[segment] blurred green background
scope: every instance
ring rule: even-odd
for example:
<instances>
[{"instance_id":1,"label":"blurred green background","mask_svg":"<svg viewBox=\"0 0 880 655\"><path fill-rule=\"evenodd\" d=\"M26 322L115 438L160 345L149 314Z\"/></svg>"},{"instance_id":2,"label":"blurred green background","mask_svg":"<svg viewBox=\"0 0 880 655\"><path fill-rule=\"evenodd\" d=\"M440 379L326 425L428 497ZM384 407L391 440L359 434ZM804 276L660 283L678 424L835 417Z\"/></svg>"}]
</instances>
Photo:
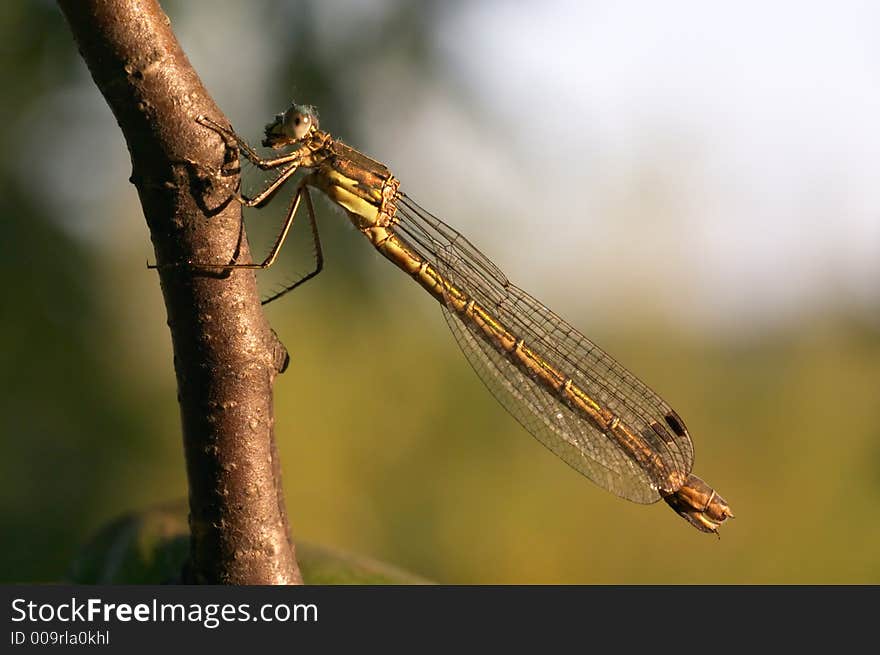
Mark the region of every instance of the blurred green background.
<instances>
[{"instance_id":1,"label":"blurred green background","mask_svg":"<svg viewBox=\"0 0 880 655\"><path fill-rule=\"evenodd\" d=\"M661 393L686 420L696 445L696 471L726 496L738 518L723 527L721 540L695 532L664 505L636 506L598 489L545 450L496 404L459 353L434 302L386 262L325 202L319 208L327 268L316 281L268 308L270 321L292 354L292 366L276 385L277 427L289 511L296 538L363 554L445 583L880 583L880 427L880 192L872 178L880 150L880 63L869 27L877 24L877 9L863 4L747 3L724 9L693 4L317 1L311 2L164 2L179 39L210 92L240 132L256 141L265 122L293 98L319 106L324 128L389 165L419 202L465 232L519 284L550 304ZM0 4L3 96L0 106L3 301L0 325L0 582L63 580L79 545L110 519L186 495L169 335L157 279L143 264L152 254L121 133L93 84L54 3L37 1ZM309 269L308 253L302 242L290 249L275 276Z\"/></svg>"}]
</instances>

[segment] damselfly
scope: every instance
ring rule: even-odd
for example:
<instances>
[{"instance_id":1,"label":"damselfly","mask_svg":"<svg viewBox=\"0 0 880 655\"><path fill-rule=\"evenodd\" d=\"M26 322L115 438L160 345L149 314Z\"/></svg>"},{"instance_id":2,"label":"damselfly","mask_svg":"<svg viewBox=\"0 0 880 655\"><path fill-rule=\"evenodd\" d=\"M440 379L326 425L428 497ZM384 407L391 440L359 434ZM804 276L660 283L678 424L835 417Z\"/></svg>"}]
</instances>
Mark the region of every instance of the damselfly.
<instances>
[{"instance_id":1,"label":"damselfly","mask_svg":"<svg viewBox=\"0 0 880 655\"><path fill-rule=\"evenodd\" d=\"M304 199L316 249L316 270L263 301L270 302L318 274L323 262L310 188L319 189L341 208L378 251L417 282L440 303L451 330L469 362L496 398L528 431L564 461L598 485L628 500L647 504L662 499L699 531L714 532L732 513L726 501L701 479L691 474L694 447L683 421L663 399L586 337L529 294L510 283L504 273L457 231L426 211L400 189L400 183L384 165L347 146L319 128L317 114L311 106L293 104L266 126L263 145L286 153L266 160L232 130L202 115L197 121L219 134L230 148L236 148L258 168L277 172L270 182L252 198L236 193L237 200L250 207L263 207L299 169L308 172L297 185L278 237L264 261L252 264L198 264L210 269L267 268L275 261L292 225L300 204Z\"/></svg>"}]
</instances>

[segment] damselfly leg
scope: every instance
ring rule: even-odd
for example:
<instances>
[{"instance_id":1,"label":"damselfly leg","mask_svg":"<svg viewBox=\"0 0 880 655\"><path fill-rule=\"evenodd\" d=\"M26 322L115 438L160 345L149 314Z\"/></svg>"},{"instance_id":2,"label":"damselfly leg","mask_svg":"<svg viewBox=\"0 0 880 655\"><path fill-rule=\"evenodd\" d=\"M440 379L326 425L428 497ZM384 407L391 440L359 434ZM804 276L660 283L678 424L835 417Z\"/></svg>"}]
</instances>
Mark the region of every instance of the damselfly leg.
<instances>
[{"instance_id":1,"label":"damselfly leg","mask_svg":"<svg viewBox=\"0 0 880 655\"><path fill-rule=\"evenodd\" d=\"M275 261L291 229L301 201L304 197L314 245L315 269L263 300L261 304L266 304L300 286L320 273L323 268L323 253L313 203L305 179L298 184L280 231L272 247L262 262L256 263L233 263L221 264L189 263L192 268L215 271L225 271L237 269L263 270L269 268ZM247 159L263 170L281 169L280 173L261 190L252 197L236 192L236 200L245 206L258 208L266 205L296 172L299 167L299 156L294 154L272 159L263 159L242 139L210 118L199 116L197 122L217 133L222 137L228 148L236 149L244 154Z\"/></svg>"},{"instance_id":2,"label":"damselfly leg","mask_svg":"<svg viewBox=\"0 0 880 655\"><path fill-rule=\"evenodd\" d=\"M237 147L245 156L250 161L262 170L268 170L277 168L285 164L297 161L301 155L297 152L293 152L283 156L271 159L264 159L243 139L234 132L206 116L198 116L195 121L219 134L223 139L227 146L231 145L230 141L234 142Z\"/></svg>"}]
</instances>

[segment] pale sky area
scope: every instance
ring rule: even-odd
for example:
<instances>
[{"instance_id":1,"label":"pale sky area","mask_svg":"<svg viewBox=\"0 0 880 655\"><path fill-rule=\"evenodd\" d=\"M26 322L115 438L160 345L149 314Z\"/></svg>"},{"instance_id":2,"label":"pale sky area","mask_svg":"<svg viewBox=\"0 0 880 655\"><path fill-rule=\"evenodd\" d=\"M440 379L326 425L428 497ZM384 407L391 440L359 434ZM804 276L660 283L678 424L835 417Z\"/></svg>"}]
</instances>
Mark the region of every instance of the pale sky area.
<instances>
[{"instance_id":1,"label":"pale sky area","mask_svg":"<svg viewBox=\"0 0 880 655\"><path fill-rule=\"evenodd\" d=\"M418 85L403 61L352 76L352 101L360 103L362 142L352 144L389 165L417 201L472 238L515 282L557 307L571 293L601 314L622 297L666 314L672 323L695 321L704 327L763 326L804 318L827 307L877 315L880 274L880 185L876 180L880 151L880 3L545 2L461 3L436 26L433 47L440 57L440 76ZM59 93L69 119L84 128L59 143L36 145L30 166L51 147L58 154L48 164L50 203L74 233L88 241L123 237L144 241L144 226L107 229L113 210L137 199L127 180L130 164L117 126L85 73ZM284 107L268 107L273 45L240 4L235 19L202 3L187 3L173 25L209 90L239 130L255 141L265 121ZM347 30L366 28L381 2L321 2L319 39L343 38ZM226 26L242 45L238 59L217 63L218 30ZM84 146L105 160L81 167L74 148ZM322 126L333 132L332 117L324 115Z\"/></svg>"}]
</instances>

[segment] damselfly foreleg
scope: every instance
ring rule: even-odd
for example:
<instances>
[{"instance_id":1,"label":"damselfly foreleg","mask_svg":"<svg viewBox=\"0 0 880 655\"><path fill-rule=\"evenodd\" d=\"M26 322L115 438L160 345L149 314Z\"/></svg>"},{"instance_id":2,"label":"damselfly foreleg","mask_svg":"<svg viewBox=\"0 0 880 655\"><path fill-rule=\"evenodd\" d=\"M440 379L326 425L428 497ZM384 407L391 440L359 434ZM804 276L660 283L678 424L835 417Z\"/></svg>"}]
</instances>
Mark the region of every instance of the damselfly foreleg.
<instances>
[{"instance_id":1,"label":"damselfly foreleg","mask_svg":"<svg viewBox=\"0 0 880 655\"><path fill-rule=\"evenodd\" d=\"M228 147L231 140L245 156L250 161L262 170L268 170L277 168L283 165L297 161L300 157L300 152L295 152L273 159L264 159L243 139L231 130L221 125L209 117L203 116L199 116L195 119L198 123L217 133L223 138Z\"/></svg>"},{"instance_id":2,"label":"damselfly foreleg","mask_svg":"<svg viewBox=\"0 0 880 655\"><path fill-rule=\"evenodd\" d=\"M274 194L297 170L299 166L299 157L295 152L276 159L261 159L249 144L232 131L222 126L208 117L200 116L195 121L217 133L223 140L228 152L234 153L237 160L237 152L243 153L247 159L263 170L270 170L283 167L280 173L261 191L253 198L240 193L240 179L236 186L236 199L242 204L249 207L260 207L270 200ZM240 173L240 168L233 172Z\"/></svg>"}]
</instances>

